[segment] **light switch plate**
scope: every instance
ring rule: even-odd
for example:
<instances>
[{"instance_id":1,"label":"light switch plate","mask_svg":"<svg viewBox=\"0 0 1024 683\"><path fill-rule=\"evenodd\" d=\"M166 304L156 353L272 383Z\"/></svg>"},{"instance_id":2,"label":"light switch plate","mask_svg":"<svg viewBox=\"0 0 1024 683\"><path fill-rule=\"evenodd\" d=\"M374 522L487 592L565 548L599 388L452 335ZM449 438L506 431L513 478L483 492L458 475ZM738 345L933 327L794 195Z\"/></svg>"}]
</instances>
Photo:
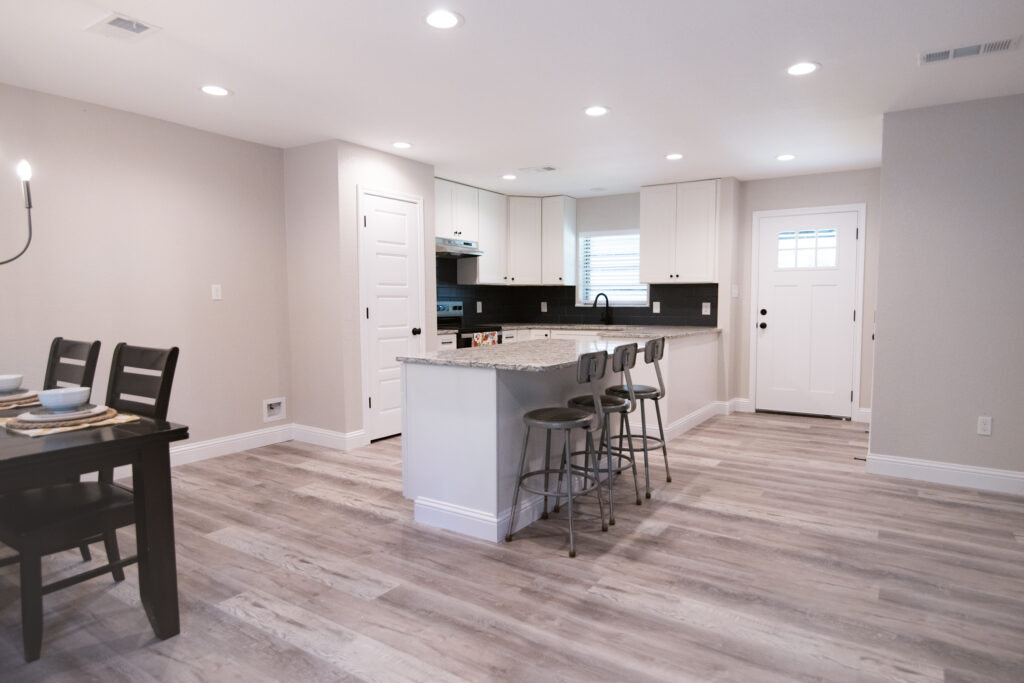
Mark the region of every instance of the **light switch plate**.
<instances>
[{"instance_id":1,"label":"light switch plate","mask_svg":"<svg viewBox=\"0 0 1024 683\"><path fill-rule=\"evenodd\" d=\"M701 312L702 310L702 315L707 316L711 314L711 302L703 302Z\"/></svg>"},{"instance_id":2,"label":"light switch plate","mask_svg":"<svg viewBox=\"0 0 1024 683\"><path fill-rule=\"evenodd\" d=\"M977 420L977 435L991 436L992 432L992 418L989 416L979 416Z\"/></svg>"},{"instance_id":3,"label":"light switch plate","mask_svg":"<svg viewBox=\"0 0 1024 683\"><path fill-rule=\"evenodd\" d=\"M652 313L657 314L659 314L661 309L660 306L660 301L654 301L652 304Z\"/></svg>"},{"instance_id":4,"label":"light switch plate","mask_svg":"<svg viewBox=\"0 0 1024 683\"><path fill-rule=\"evenodd\" d=\"M731 297L734 298L738 298L739 296L739 286L736 284L732 284L731 289Z\"/></svg>"},{"instance_id":5,"label":"light switch plate","mask_svg":"<svg viewBox=\"0 0 1024 683\"><path fill-rule=\"evenodd\" d=\"M476 304L476 312L478 313L482 313L482 301L477 301Z\"/></svg>"},{"instance_id":6,"label":"light switch plate","mask_svg":"<svg viewBox=\"0 0 1024 683\"><path fill-rule=\"evenodd\" d=\"M542 313L544 313L548 312L547 302L546 301L542 301L541 303L540 301L540 309Z\"/></svg>"},{"instance_id":7,"label":"light switch plate","mask_svg":"<svg viewBox=\"0 0 1024 683\"><path fill-rule=\"evenodd\" d=\"M221 284L211 284L211 299L216 301L218 300L222 300L222 289Z\"/></svg>"}]
</instances>

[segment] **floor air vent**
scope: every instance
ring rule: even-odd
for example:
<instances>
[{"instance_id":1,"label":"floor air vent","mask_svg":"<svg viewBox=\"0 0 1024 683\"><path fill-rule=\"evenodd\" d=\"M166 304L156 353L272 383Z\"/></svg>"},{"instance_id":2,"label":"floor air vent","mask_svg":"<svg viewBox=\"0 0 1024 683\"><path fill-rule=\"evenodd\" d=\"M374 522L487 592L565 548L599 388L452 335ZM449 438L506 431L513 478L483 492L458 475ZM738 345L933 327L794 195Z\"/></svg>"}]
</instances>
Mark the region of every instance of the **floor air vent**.
<instances>
[{"instance_id":1,"label":"floor air vent","mask_svg":"<svg viewBox=\"0 0 1024 683\"><path fill-rule=\"evenodd\" d=\"M1015 38L1010 38L994 41L938 50L921 54L919 58L919 64L927 64L948 61L959 58L990 54L1015 49L1019 44L1021 39L1019 35Z\"/></svg>"}]
</instances>

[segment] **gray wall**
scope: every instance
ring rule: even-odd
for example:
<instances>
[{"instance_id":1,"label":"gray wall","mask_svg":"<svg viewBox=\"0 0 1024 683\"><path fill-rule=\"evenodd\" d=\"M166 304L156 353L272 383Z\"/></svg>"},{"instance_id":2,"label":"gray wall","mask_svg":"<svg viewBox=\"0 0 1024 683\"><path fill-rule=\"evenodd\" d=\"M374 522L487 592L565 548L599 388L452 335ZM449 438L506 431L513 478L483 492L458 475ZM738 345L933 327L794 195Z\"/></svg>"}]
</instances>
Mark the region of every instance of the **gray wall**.
<instances>
[{"instance_id":1,"label":"gray wall","mask_svg":"<svg viewBox=\"0 0 1024 683\"><path fill-rule=\"evenodd\" d=\"M294 401L293 418L299 424L350 434L363 428L358 253L358 187L387 190L423 198L424 216L424 335L429 345L436 346L436 303L434 241L434 185L433 166L341 141L330 141L285 151L288 267Z\"/></svg>"},{"instance_id":2,"label":"gray wall","mask_svg":"<svg viewBox=\"0 0 1024 683\"><path fill-rule=\"evenodd\" d=\"M282 151L103 107L0 85L0 260L14 254L23 245L25 213L14 165L22 156L32 161L35 237L24 257L0 268L3 311L0 326L0 373L22 373L27 387L41 387L50 341L55 336L103 342L92 399L104 401L111 353L117 341L157 347L180 346L181 354L170 406L170 419L189 425L194 441L262 429L261 400L290 394L283 222L283 170ZM223 301L211 301L212 283L223 285Z\"/></svg>"},{"instance_id":3,"label":"gray wall","mask_svg":"<svg viewBox=\"0 0 1024 683\"><path fill-rule=\"evenodd\" d=\"M1010 470L1024 471L1024 422L1019 414L1024 403L1024 296L1024 95L887 114L884 123L882 202L886 225L879 267L878 334L871 453ZM993 433L990 438L975 435L978 415L993 416Z\"/></svg>"}]
</instances>

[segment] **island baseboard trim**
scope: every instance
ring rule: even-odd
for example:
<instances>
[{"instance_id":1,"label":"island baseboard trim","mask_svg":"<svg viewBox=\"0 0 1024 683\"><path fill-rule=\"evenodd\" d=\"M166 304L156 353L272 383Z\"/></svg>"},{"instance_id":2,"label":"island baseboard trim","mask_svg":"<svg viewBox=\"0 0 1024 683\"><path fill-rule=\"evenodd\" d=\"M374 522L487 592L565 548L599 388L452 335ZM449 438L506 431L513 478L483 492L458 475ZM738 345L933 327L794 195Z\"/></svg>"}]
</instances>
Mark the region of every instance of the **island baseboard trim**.
<instances>
[{"instance_id":1,"label":"island baseboard trim","mask_svg":"<svg viewBox=\"0 0 1024 683\"><path fill-rule=\"evenodd\" d=\"M714 401L674 421L664 425L666 439L670 441L685 433L714 416L729 414L729 403L724 401ZM638 410L630 416L630 429L635 434L640 434L642 426L640 420L640 414ZM657 434L657 426L656 417L650 414L654 411L648 410L648 425L649 433Z\"/></svg>"},{"instance_id":2,"label":"island baseboard trim","mask_svg":"<svg viewBox=\"0 0 1024 683\"><path fill-rule=\"evenodd\" d=\"M982 467L870 453L866 457L866 469L868 473L995 492L1019 495L1024 494L1024 472Z\"/></svg>"}]
</instances>

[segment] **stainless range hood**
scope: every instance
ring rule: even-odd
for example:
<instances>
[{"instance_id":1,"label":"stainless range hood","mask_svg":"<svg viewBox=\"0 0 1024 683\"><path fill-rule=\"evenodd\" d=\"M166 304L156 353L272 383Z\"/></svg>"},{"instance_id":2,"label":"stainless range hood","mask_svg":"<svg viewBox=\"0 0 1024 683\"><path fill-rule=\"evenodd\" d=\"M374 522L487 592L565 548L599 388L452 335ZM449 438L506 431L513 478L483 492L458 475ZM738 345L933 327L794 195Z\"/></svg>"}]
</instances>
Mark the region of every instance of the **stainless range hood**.
<instances>
[{"instance_id":1,"label":"stainless range hood","mask_svg":"<svg viewBox=\"0 0 1024 683\"><path fill-rule=\"evenodd\" d=\"M436 237L436 242L435 249L437 257L456 258L471 256L480 256L484 253L480 250L477 241L456 239L452 238Z\"/></svg>"}]
</instances>

